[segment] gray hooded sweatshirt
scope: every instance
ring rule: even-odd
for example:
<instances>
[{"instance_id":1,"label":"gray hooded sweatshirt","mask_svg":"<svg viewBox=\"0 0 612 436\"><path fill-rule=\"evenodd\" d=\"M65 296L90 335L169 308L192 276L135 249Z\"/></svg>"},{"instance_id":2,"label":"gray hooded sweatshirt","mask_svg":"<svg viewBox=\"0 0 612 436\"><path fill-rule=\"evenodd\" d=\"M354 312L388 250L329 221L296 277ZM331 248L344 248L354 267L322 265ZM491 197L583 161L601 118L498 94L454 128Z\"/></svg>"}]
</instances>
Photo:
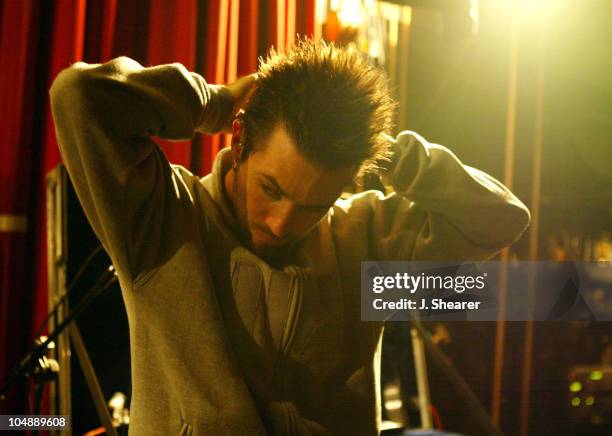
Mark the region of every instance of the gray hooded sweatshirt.
<instances>
[{"instance_id":1,"label":"gray hooded sweatshirt","mask_svg":"<svg viewBox=\"0 0 612 436\"><path fill-rule=\"evenodd\" d=\"M479 170L463 165L448 148L429 143L413 132L401 132L395 140L394 165L389 177L395 192L387 196L371 190L337 201L315 228L296 246L289 267L275 269L240 245L235 235L237 225L224 196L222 178L229 165L227 150L218 154L212 173L201 179L180 166L171 165L150 136L168 139L190 139L196 131L210 133L218 131L231 115L232 104L222 86L208 85L202 77L176 64L145 68L126 57L98 65L78 63L59 74L51 89L51 103L61 154L86 215L117 269L130 327L132 382L130 435L232 435L283 434L294 435L377 435L380 423L379 369L382 323L360 321L360 262L366 260L485 260L516 240L529 223L529 210L501 183Z\"/></svg>"}]
</instances>

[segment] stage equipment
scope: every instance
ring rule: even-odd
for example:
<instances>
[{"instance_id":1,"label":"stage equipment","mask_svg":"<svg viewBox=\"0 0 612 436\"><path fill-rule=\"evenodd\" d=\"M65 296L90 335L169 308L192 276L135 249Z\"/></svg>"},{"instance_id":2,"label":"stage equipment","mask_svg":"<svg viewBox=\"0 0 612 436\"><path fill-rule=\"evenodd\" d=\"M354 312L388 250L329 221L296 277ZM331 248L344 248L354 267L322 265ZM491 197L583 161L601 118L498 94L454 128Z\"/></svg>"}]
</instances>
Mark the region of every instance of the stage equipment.
<instances>
[{"instance_id":1,"label":"stage equipment","mask_svg":"<svg viewBox=\"0 0 612 436\"><path fill-rule=\"evenodd\" d=\"M58 381L50 384L49 413L70 415L72 419L72 433L82 434L89 429L102 425L107 428L107 434L114 434L113 423L106 402L116 392L131 392L128 322L118 284L114 276L106 291L100 293L91 304L83 308L77 323L73 322L68 329L70 335L62 335L57 339L53 357L59 362L60 370ZM111 263L85 217L64 167L60 165L47 175L47 200L49 309L58 305L55 315L50 315L50 329L56 328L82 301L93 298L91 290L98 289L96 283ZM77 359L71 357L75 352ZM126 402L128 406L130 398Z\"/></svg>"},{"instance_id":2,"label":"stage equipment","mask_svg":"<svg viewBox=\"0 0 612 436\"><path fill-rule=\"evenodd\" d=\"M612 365L605 366L576 366L570 369L568 377L568 392L567 405L570 418L573 424L589 424L591 429L603 426L612 426Z\"/></svg>"}]
</instances>

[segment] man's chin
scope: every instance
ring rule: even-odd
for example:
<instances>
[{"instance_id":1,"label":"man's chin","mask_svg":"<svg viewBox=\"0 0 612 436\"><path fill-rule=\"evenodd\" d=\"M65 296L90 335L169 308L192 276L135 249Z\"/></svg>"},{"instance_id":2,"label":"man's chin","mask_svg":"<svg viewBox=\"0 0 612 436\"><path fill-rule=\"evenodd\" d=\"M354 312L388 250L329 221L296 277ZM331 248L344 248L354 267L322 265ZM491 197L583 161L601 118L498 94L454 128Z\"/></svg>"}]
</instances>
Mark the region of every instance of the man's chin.
<instances>
[{"instance_id":1,"label":"man's chin","mask_svg":"<svg viewBox=\"0 0 612 436\"><path fill-rule=\"evenodd\" d=\"M253 244L253 250L256 255L265 261L274 265L281 264L287 261L288 255L290 248L289 244L276 245L264 244Z\"/></svg>"},{"instance_id":2,"label":"man's chin","mask_svg":"<svg viewBox=\"0 0 612 436\"><path fill-rule=\"evenodd\" d=\"M250 247L254 254L269 263L276 265L282 264L288 260L288 256L294 246L293 241L281 240L266 240L267 235L262 235L255 230L249 230L250 242Z\"/></svg>"}]
</instances>

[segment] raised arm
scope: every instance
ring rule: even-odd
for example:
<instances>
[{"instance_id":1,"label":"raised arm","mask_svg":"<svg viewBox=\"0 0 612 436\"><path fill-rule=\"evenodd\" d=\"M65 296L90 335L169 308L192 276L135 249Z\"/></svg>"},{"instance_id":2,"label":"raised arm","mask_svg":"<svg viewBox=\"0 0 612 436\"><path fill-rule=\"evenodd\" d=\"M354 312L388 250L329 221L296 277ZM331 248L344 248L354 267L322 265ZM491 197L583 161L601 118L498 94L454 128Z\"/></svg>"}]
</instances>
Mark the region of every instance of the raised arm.
<instances>
[{"instance_id":1,"label":"raised arm","mask_svg":"<svg viewBox=\"0 0 612 436\"><path fill-rule=\"evenodd\" d=\"M144 254L152 256L158 245L162 245L167 241L155 239L162 236L161 230L168 221L168 211L174 208L179 215L191 198L187 188L176 170L169 164L160 148L152 141L151 136L174 140L189 138L197 131L212 133L222 129L234 113L236 100L228 87L208 85L198 74L188 72L182 65L176 64L147 68L128 58L121 57L104 64L90 65L78 62L58 75L51 89L51 103L58 141L63 159L85 212L94 230L113 260L121 276L133 279L141 268ZM173 216L175 222L180 216Z\"/></svg>"},{"instance_id":2,"label":"raised arm","mask_svg":"<svg viewBox=\"0 0 612 436\"><path fill-rule=\"evenodd\" d=\"M481 171L463 164L449 149L436 144L431 144L414 132L402 132L395 141L394 163L386 177L396 192L386 197L379 193L371 191L355 196L341 205L341 213L351 211L365 225L370 236L369 250L372 260L484 260L491 257L504 247L514 242L528 226L531 216L524 204L496 179Z\"/></svg>"}]
</instances>

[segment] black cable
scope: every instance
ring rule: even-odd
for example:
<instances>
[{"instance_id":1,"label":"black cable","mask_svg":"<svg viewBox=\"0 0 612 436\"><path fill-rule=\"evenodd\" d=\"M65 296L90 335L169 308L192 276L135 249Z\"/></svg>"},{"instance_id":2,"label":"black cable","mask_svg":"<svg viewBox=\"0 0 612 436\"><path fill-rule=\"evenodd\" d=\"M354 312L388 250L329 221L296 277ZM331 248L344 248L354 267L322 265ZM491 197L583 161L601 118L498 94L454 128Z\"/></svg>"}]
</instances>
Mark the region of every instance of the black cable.
<instances>
[{"instance_id":1,"label":"black cable","mask_svg":"<svg viewBox=\"0 0 612 436\"><path fill-rule=\"evenodd\" d=\"M79 270L74 277L71 282L66 292L54 306L52 310L48 313L46 317L41 323L35 333L33 338L37 338L51 318L56 316L58 308L65 302L75 288L78 281L91 261L93 260L96 255L100 253L102 249L102 245L98 245L88 256L81 266Z\"/></svg>"},{"instance_id":2,"label":"black cable","mask_svg":"<svg viewBox=\"0 0 612 436\"><path fill-rule=\"evenodd\" d=\"M35 363L48 347L48 345L58 337L64 329L86 309L97 296L117 280L117 278L114 267L111 265L98 279L92 288L81 298L70 312L61 323L57 325L44 342L37 346L16 365L5 385L0 390L0 400L4 399L11 386L19 379L23 376L31 376Z\"/></svg>"}]
</instances>

